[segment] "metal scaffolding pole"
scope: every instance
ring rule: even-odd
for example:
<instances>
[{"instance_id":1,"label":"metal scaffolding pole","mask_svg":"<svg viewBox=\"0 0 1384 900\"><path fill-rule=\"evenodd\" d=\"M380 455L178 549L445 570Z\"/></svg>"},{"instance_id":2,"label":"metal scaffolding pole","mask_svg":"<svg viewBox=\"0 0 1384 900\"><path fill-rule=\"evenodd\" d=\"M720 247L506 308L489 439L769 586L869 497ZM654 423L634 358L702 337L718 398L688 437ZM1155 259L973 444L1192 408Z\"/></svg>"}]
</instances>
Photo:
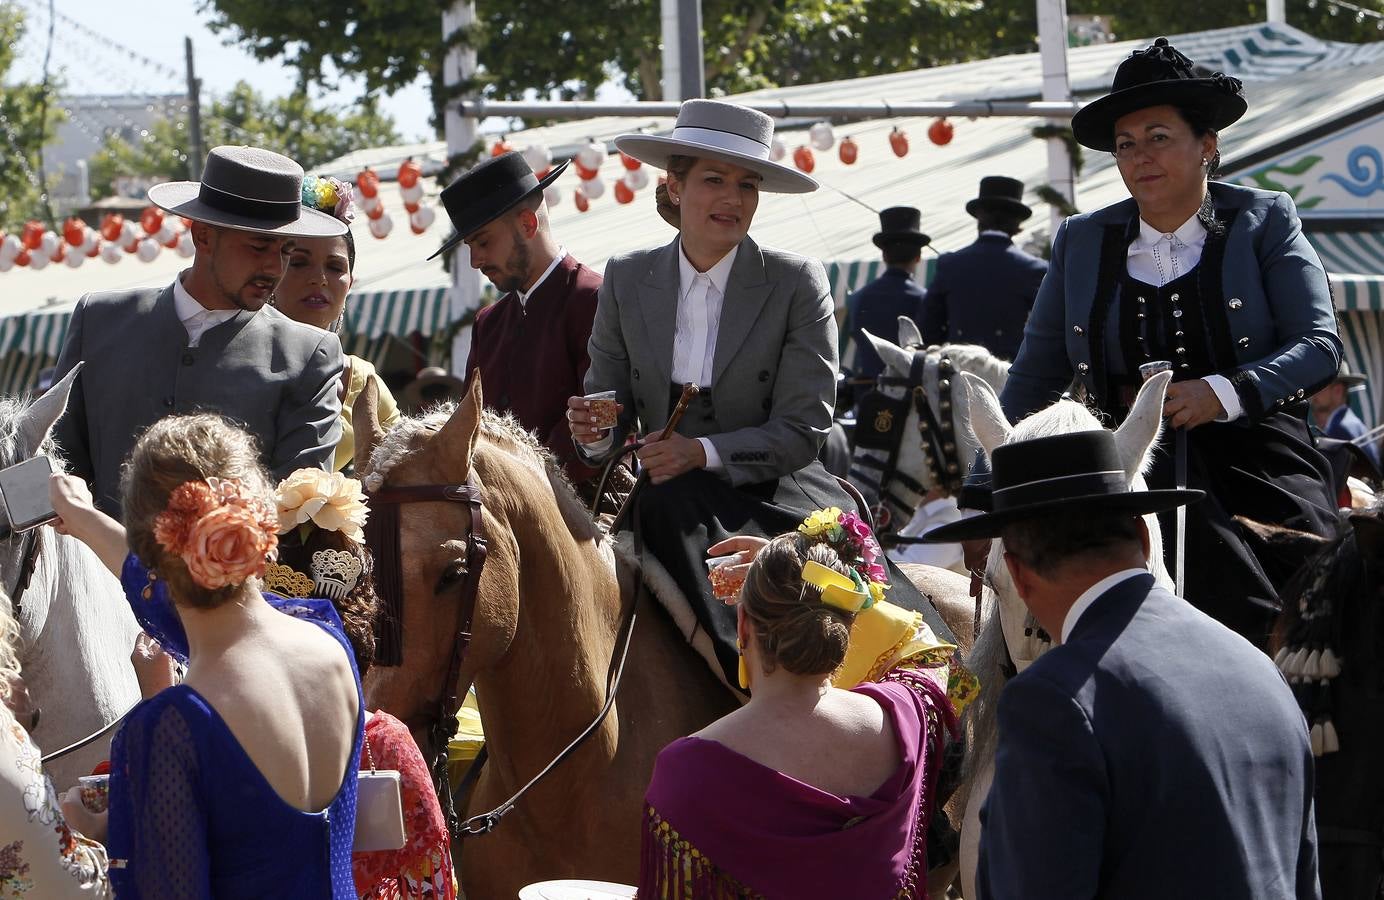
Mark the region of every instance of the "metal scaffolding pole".
<instances>
[{"instance_id":1,"label":"metal scaffolding pole","mask_svg":"<svg viewBox=\"0 0 1384 900\"><path fill-rule=\"evenodd\" d=\"M459 242L450 254L452 285L449 300L450 321L455 322L479 309L481 292L480 275L470 264L468 247ZM463 109L463 104L456 104L446 110L444 124L448 157L471 150L478 136L478 120ZM443 65L443 84L450 86L461 83L475 73L477 62L475 49L464 45L454 46L448 50ZM474 4L460 0L442 15L443 38L449 38L456 30L471 26L475 20ZM471 326L458 329L453 339L451 350L451 368L454 375L465 377L471 340Z\"/></svg>"},{"instance_id":2,"label":"metal scaffolding pole","mask_svg":"<svg viewBox=\"0 0 1384 900\"><path fill-rule=\"evenodd\" d=\"M1065 0L1038 0L1037 10L1042 70L1042 97L1045 102L1071 102L1071 95L1067 57L1067 16ZM1075 206L1075 179L1070 153L1065 142L1057 138L1048 138L1048 183L1070 203ZM1055 205L1050 210L1050 235L1055 235L1064 215Z\"/></svg>"},{"instance_id":3,"label":"metal scaffolding pole","mask_svg":"<svg viewBox=\"0 0 1384 900\"><path fill-rule=\"evenodd\" d=\"M918 101L851 103L801 103L786 101L758 101L741 104L779 119L798 119L852 121L900 117L1033 117L1070 119L1080 106L1071 100L1054 101ZM472 99L458 101L454 108L460 115L477 118L489 116L555 119L574 119L598 117L623 117L627 118L676 117L680 103L668 101L649 101L622 103L606 103L583 101L497 101Z\"/></svg>"}]
</instances>

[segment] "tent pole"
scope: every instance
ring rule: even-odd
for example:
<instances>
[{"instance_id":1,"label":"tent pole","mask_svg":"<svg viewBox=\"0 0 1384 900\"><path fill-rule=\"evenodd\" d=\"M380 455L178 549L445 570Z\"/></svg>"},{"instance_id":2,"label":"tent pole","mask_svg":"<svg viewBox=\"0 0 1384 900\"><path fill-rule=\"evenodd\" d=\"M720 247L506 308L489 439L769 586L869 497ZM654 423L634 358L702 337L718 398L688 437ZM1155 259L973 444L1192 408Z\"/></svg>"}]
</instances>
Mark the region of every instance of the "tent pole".
<instances>
[{"instance_id":1,"label":"tent pole","mask_svg":"<svg viewBox=\"0 0 1384 900\"><path fill-rule=\"evenodd\" d=\"M451 288L449 298L449 319L454 323L475 313L480 306L480 273L471 267L468 247L463 243L458 243L450 256ZM478 119L462 110L462 104L447 103L444 122L448 158L470 151L478 136ZM476 50L464 44L450 46L443 63L443 81L449 87L464 82L475 74L477 63ZM445 40L459 29L471 26L475 21L474 3L458 0L442 16L442 29ZM452 374L465 378L471 339L471 325L457 329L452 341L450 357Z\"/></svg>"}]
</instances>

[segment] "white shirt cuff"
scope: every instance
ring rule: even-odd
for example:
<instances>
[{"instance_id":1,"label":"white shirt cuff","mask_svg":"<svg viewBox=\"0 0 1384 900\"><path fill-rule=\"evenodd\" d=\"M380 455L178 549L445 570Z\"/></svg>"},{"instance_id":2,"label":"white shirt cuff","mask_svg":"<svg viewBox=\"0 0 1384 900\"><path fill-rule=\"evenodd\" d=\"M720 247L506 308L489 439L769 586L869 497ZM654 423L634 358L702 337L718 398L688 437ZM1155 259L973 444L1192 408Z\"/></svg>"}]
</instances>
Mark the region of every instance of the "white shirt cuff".
<instances>
[{"instance_id":1,"label":"white shirt cuff","mask_svg":"<svg viewBox=\"0 0 1384 900\"><path fill-rule=\"evenodd\" d=\"M715 472L719 472L723 470L722 462L714 445L708 438L704 437L697 439L704 449L706 460L705 470Z\"/></svg>"},{"instance_id":2,"label":"white shirt cuff","mask_svg":"<svg viewBox=\"0 0 1384 900\"><path fill-rule=\"evenodd\" d=\"M597 460L609 452L613 445L614 439L614 431L609 431L599 440L590 444L584 444L574 441L579 453L588 460Z\"/></svg>"},{"instance_id":3,"label":"white shirt cuff","mask_svg":"<svg viewBox=\"0 0 1384 900\"><path fill-rule=\"evenodd\" d=\"M1215 420L1219 422L1228 422L1237 420L1243 416L1243 408L1237 393L1229 380L1223 375L1209 375L1203 379L1212 389L1224 410L1224 414Z\"/></svg>"}]
</instances>

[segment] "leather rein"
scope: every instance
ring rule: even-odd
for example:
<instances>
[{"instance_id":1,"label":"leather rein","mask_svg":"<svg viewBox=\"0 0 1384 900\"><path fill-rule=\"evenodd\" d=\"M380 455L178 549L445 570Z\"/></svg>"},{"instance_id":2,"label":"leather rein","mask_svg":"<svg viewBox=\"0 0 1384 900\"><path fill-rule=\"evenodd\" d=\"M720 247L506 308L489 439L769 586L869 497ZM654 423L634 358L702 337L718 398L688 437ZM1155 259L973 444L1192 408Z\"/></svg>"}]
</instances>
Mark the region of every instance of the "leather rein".
<instances>
[{"instance_id":1,"label":"leather rein","mask_svg":"<svg viewBox=\"0 0 1384 900\"><path fill-rule=\"evenodd\" d=\"M906 378L880 376L875 383L880 389L903 388L905 393L897 403L899 411L904 411L910 403L918 417L917 430L923 455L933 483L953 496L961 490L965 472L958 451L956 415L951 398L952 381L956 374L952 360L936 346L924 348L915 346L909 374ZM893 410L883 408L872 422L857 422L857 430L873 427L877 432L890 433L891 442L885 450L884 461L867 455L853 460L852 466L878 471L878 504L872 511L881 531L880 540L887 547L921 542L921 538L898 537L894 532L886 498L907 512L909 504L889 492L896 481L921 497L928 493L919 481L898 469L898 460L905 436L902 419L897 420ZM929 365L935 361L938 410L934 412L929 396L927 381Z\"/></svg>"}]
</instances>

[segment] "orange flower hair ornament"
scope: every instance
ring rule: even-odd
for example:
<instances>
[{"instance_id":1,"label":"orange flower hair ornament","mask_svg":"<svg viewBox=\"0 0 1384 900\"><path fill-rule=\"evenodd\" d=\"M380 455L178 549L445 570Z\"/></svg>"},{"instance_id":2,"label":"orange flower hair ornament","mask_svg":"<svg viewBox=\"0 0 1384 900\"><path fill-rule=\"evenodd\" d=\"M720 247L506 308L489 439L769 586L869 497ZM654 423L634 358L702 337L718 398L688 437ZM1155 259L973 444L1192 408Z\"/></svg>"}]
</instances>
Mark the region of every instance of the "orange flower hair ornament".
<instances>
[{"instance_id":1,"label":"orange flower hair ornament","mask_svg":"<svg viewBox=\"0 0 1384 900\"><path fill-rule=\"evenodd\" d=\"M210 590L241 583L252 576L262 576L268 563L277 556L279 520L274 508L264 501L247 494L238 480L213 478L202 481L188 481L174 490L164 511L155 518L154 536L165 551L182 559L195 583Z\"/></svg>"}]
</instances>

